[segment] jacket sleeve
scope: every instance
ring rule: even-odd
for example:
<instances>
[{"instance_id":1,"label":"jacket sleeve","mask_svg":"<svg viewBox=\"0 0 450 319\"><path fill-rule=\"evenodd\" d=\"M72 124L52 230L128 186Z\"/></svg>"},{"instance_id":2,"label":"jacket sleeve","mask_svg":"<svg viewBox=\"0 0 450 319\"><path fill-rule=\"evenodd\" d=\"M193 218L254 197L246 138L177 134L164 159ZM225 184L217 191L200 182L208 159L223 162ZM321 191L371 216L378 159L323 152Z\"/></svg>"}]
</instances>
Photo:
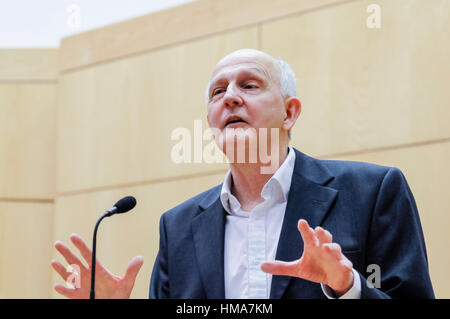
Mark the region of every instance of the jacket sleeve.
<instances>
[{"instance_id":1,"label":"jacket sleeve","mask_svg":"<svg viewBox=\"0 0 450 319\"><path fill-rule=\"evenodd\" d=\"M168 263L167 240L164 219L164 214L160 219L160 240L159 249L154 265L152 273L150 282L149 297L151 299L161 299L170 298L169 287Z\"/></svg>"},{"instance_id":2,"label":"jacket sleeve","mask_svg":"<svg viewBox=\"0 0 450 319\"><path fill-rule=\"evenodd\" d=\"M365 261L366 266L375 264L379 267L380 275L379 287L370 288L365 278L361 275L361 298L435 298L429 274L427 255L422 229L416 204L412 193L402 172L396 168L390 168L384 177L380 185L375 205L372 214L367 241Z\"/></svg>"}]
</instances>

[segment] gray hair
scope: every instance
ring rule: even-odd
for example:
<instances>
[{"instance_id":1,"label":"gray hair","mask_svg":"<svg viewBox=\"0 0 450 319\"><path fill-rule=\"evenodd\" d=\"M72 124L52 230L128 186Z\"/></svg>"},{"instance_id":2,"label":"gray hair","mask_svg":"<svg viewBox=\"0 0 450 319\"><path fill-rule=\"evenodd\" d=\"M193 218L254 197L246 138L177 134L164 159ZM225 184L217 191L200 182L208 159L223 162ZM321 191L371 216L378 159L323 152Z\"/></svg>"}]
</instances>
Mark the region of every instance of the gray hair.
<instances>
[{"instance_id":1,"label":"gray hair","mask_svg":"<svg viewBox=\"0 0 450 319\"><path fill-rule=\"evenodd\" d=\"M278 68L279 66L280 82L280 91L282 96L285 97L293 97L297 96L297 88L296 77L294 72L288 63L284 61L280 56L277 60Z\"/></svg>"},{"instance_id":2,"label":"gray hair","mask_svg":"<svg viewBox=\"0 0 450 319\"><path fill-rule=\"evenodd\" d=\"M279 68L280 80L280 93L284 98L289 97L293 97L297 96L297 86L296 77L294 72L288 63L278 56L277 63ZM288 133L289 140L291 140L292 134L290 129Z\"/></svg>"}]
</instances>

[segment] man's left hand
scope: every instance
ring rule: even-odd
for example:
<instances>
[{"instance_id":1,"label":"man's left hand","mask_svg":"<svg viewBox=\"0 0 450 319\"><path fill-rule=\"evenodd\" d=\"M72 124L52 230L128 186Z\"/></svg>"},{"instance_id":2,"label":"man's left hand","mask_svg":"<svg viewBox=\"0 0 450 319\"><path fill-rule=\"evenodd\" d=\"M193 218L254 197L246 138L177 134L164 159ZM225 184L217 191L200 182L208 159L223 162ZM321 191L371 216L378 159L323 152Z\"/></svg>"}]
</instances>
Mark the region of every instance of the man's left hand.
<instances>
[{"instance_id":1,"label":"man's left hand","mask_svg":"<svg viewBox=\"0 0 450 319\"><path fill-rule=\"evenodd\" d=\"M300 259L290 262L277 261L269 262L265 262L261 265L261 269L265 272L275 275L284 275L296 277L315 282L324 284L331 288L335 293L339 297L346 293L353 285L353 274L352 270L353 266L350 260L348 260L342 252L339 244L332 242L332 235L326 230L319 226L314 229L310 228L306 220L301 219L298 223L298 229L304 242L304 249L303 254Z\"/></svg>"}]
</instances>

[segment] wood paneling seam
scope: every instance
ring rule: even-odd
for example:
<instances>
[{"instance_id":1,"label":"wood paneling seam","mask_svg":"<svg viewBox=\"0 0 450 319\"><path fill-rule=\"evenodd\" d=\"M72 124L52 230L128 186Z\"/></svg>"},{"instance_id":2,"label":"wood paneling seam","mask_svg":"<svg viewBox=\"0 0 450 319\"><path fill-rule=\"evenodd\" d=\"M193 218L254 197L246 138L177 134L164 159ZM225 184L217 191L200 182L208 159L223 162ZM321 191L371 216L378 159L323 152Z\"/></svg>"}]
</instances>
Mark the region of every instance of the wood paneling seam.
<instances>
[{"instance_id":1,"label":"wood paneling seam","mask_svg":"<svg viewBox=\"0 0 450 319\"><path fill-rule=\"evenodd\" d=\"M366 149L354 151L335 153L326 155L318 156L318 158L325 159L331 159L335 157L349 156L351 155L366 154L387 151L404 149L437 144L450 143L450 137L446 138L417 142L404 144L400 144L389 146Z\"/></svg>"},{"instance_id":2,"label":"wood paneling seam","mask_svg":"<svg viewBox=\"0 0 450 319\"><path fill-rule=\"evenodd\" d=\"M121 55L115 57L107 58L101 61L82 63L75 67L62 67L59 74L65 74L104 64L110 63L124 59L141 55L180 45L199 40L221 35L226 33L238 31L244 29L255 27L262 24L269 23L283 19L286 19L330 8L343 5L362 0L343 0L337 2L318 6L313 8L309 8L294 12L261 20L253 23L247 24L244 23L238 26L223 30L215 31L205 31L205 33L197 36L194 36L188 39L176 40L168 44L157 45L146 49L138 50L134 52ZM60 49L64 50L64 45L62 45ZM95 30L89 32L95 32ZM124 21L129 22L130 20Z\"/></svg>"},{"instance_id":3,"label":"wood paneling seam","mask_svg":"<svg viewBox=\"0 0 450 319\"><path fill-rule=\"evenodd\" d=\"M0 197L0 202L7 202L12 203L10 202L17 203L45 203L52 204L54 203L54 199L50 198L15 198L3 197L5 198Z\"/></svg>"},{"instance_id":4,"label":"wood paneling seam","mask_svg":"<svg viewBox=\"0 0 450 319\"><path fill-rule=\"evenodd\" d=\"M113 189L133 187L140 186L156 184L164 183L169 182L178 181L200 177L205 177L218 174L225 174L228 169L222 169L204 173L200 173L161 178L136 182L125 183L121 184L110 185L95 187L85 189L69 191L59 192L57 193L56 197L70 196L101 191L113 190Z\"/></svg>"}]
</instances>

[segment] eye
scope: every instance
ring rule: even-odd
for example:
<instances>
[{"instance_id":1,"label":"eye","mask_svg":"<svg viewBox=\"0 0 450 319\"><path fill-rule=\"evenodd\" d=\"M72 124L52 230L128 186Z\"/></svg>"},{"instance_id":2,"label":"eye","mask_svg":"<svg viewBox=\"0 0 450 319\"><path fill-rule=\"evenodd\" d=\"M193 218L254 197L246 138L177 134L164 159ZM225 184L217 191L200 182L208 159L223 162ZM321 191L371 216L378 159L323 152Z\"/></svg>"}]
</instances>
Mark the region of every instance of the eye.
<instances>
[{"instance_id":1,"label":"eye","mask_svg":"<svg viewBox=\"0 0 450 319\"><path fill-rule=\"evenodd\" d=\"M220 94L224 92L224 89L219 88L219 89L214 90L212 95L214 96Z\"/></svg>"},{"instance_id":2,"label":"eye","mask_svg":"<svg viewBox=\"0 0 450 319\"><path fill-rule=\"evenodd\" d=\"M257 88L257 85L256 85L252 83L247 83L249 84L245 84L244 87L246 89L253 89Z\"/></svg>"}]
</instances>

